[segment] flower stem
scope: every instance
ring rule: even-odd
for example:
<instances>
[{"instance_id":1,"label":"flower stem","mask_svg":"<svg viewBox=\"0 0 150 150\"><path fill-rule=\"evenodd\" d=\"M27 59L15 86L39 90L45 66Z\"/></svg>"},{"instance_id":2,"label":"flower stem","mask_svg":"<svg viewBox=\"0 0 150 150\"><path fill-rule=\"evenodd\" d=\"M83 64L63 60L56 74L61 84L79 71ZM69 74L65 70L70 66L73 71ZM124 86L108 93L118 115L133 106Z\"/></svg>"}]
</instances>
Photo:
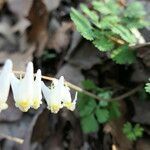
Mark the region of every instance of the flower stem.
<instances>
[{"instance_id":1,"label":"flower stem","mask_svg":"<svg viewBox=\"0 0 150 150\"><path fill-rule=\"evenodd\" d=\"M85 90L80 87L73 84L67 81L65 81L66 85L72 89L73 89L78 92L80 92L95 99L101 101L99 100L103 100L103 99L96 95L90 92ZM116 100L116 101L125 99L126 98L134 94L139 91L142 87L141 85L139 86L138 86L127 92L117 97L112 98L107 101L112 101ZM42 76L42 79L48 80L50 81L52 81L57 78L46 76ZM24 75L25 73L26 72L18 71L13 71L15 74L20 75Z\"/></svg>"}]
</instances>

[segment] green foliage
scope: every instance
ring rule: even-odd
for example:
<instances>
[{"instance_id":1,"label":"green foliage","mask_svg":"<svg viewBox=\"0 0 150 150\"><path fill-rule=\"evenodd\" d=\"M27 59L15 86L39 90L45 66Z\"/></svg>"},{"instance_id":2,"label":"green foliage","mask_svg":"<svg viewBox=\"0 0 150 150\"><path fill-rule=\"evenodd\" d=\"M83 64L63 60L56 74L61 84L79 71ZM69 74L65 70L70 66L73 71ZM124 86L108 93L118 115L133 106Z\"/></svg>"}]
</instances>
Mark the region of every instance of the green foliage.
<instances>
[{"instance_id":1,"label":"green foliage","mask_svg":"<svg viewBox=\"0 0 150 150\"><path fill-rule=\"evenodd\" d=\"M137 40L132 32L131 33L132 28L141 28L149 24L143 20L145 14L144 9L141 3L137 2L129 3L126 7L122 7L118 4L117 0L110 0L107 2L95 0L91 2L92 7L88 8L85 4L80 4L81 12L72 8L71 14L71 18L75 24L78 31L80 32L83 37L91 41L100 51L110 53L111 58L117 63L122 64L126 64L126 63L130 64L134 62L136 60L135 53L131 50L129 49L129 45L132 44L136 44ZM123 42L118 42L118 41L122 41ZM126 47L128 48L124 48L124 46Z\"/></svg>"},{"instance_id":2,"label":"green foliage","mask_svg":"<svg viewBox=\"0 0 150 150\"><path fill-rule=\"evenodd\" d=\"M112 32L118 35L125 41L131 44L135 43L136 41L136 40L134 36L129 30L129 29L123 26L124 25L119 25L113 26L112 24L111 28Z\"/></svg>"},{"instance_id":3,"label":"green foliage","mask_svg":"<svg viewBox=\"0 0 150 150\"><path fill-rule=\"evenodd\" d=\"M78 31L80 32L82 36L88 40L93 40L93 36L92 27L90 23L87 18L86 18L78 11L73 8L70 10L72 11L71 16L71 18L74 22L76 26Z\"/></svg>"},{"instance_id":4,"label":"green foliage","mask_svg":"<svg viewBox=\"0 0 150 150\"><path fill-rule=\"evenodd\" d=\"M125 14L126 17L133 18L140 18L138 17L142 18L145 14L144 7L140 4L142 3L137 2L133 2L131 3L127 6L127 10L126 8L124 15Z\"/></svg>"},{"instance_id":5,"label":"green foliage","mask_svg":"<svg viewBox=\"0 0 150 150\"><path fill-rule=\"evenodd\" d=\"M77 104L77 109L79 113L81 122L81 126L83 130L84 133L88 133L95 132L99 129L100 125L105 123L111 120L111 119L115 119L119 117L120 116L119 105L117 102L108 102L107 99L108 101L111 97L112 93L111 91L102 89L98 87L90 80L84 80L82 84L85 89L94 92L102 99L101 101L97 101L94 99L88 96L81 93L79 95L79 100Z\"/></svg>"},{"instance_id":6,"label":"green foliage","mask_svg":"<svg viewBox=\"0 0 150 150\"><path fill-rule=\"evenodd\" d=\"M129 140L133 141L138 140L136 139L142 137L144 129L138 124L137 123L134 127L130 122L126 122L128 123L125 123L123 128L123 132Z\"/></svg>"},{"instance_id":7,"label":"green foliage","mask_svg":"<svg viewBox=\"0 0 150 150\"><path fill-rule=\"evenodd\" d=\"M91 114L87 116L86 116L81 119L81 125L84 133L87 133L94 132L98 131L99 127L98 123L94 115L95 114Z\"/></svg>"},{"instance_id":8,"label":"green foliage","mask_svg":"<svg viewBox=\"0 0 150 150\"><path fill-rule=\"evenodd\" d=\"M101 36L100 38L94 40L93 43L95 46L96 47L102 51L109 51L113 49L114 45L114 44L111 40L106 37L102 36L104 37Z\"/></svg>"},{"instance_id":9,"label":"green foliage","mask_svg":"<svg viewBox=\"0 0 150 150\"><path fill-rule=\"evenodd\" d=\"M109 113L108 109L102 108L97 108L95 113L98 121L100 123L104 123L108 121L109 119Z\"/></svg>"},{"instance_id":10,"label":"green foliage","mask_svg":"<svg viewBox=\"0 0 150 150\"><path fill-rule=\"evenodd\" d=\"M150 83L146 83L145 87L145 91L150 94Z\"/></svg>"},{"instance_id":11,"label":"green foliage","mask_svg":"<svg viewBox=\"0 0 150 150\"><path fill-rule=\"evenodd\" d=\"M135 56L135 52L132 50L127 47L129 46L122 46L120 47L119 47L116 49L111 53L111 57L116 63L121 64L131 64L135 61L136 57Z\"/></svg>"}]
</instances>

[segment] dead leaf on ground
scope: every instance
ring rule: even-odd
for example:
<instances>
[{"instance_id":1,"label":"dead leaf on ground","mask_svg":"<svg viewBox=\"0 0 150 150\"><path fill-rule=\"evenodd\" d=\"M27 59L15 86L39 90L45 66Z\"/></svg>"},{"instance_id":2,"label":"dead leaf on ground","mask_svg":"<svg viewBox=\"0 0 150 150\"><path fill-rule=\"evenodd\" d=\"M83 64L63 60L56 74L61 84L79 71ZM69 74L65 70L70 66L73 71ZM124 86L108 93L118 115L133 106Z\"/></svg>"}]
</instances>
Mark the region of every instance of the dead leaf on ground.
<instances>
[{"instance_id":1,"label":"dead leaf on ground","mask_svg":"<svg viewBox=\"0 0 150 150\"><path fill-rule=\"evenodd\" d=\"M43 0L43 1L45 4L49 12L50 12L56 9L59 5L61 1L62 0Z\"/></svg>"},{"instance_id":2,"label":"dead leaf on ground","mask_svg":"<svg viewBox=\"0 0 150 150\"><path fill-rule=\"evenodd\" d=\"M26 19L22 18L22 20L18 20L18 22L13 25L12 24L13 21L7 16L5 16L1 18L0 25L0 34L3 36L0 36L0 51L16 52L17 51L24 51L28 48L29 44L27 42L26 37L27 39L25 31L28 26L29 26L30 22ZM19 34L16 34L17 33Z\"/></svg>"},{"instance_id":3,"label":"dead leaf on ground","mask_svg":"<svg viewBox=\"0 0 150 150\"><path fill-rule=\"evenodd\" d=\"M16 121L20 119L22 115L22 113L19 109L15 107L15 103L11 92L10 93L7 101L8 107L8 109L4 110L0 113L0 122L5 121L5 122L9 122Z\"/></svg>"},{"instance_id":4,"label":"dead leaf on ground","mask_svg":"<svg viewBox=\"0 0 150 150\"><path fill-rule=\"evenodd\" d=\"M150 102L148 101L142 101L135 99L136 100L132 100L134 106L135 112L135 114L132 119L135 123L136 122L147 125L150 125L150 110L149 112L150 108Z\"/></svg>"},{"instance_id":5,"label":"dead leaf on ground","mask_svg":"<svg viewBox=\"0 0 150 150\"><path fill-rule=\"evenodd\" d=\"M10 123L9 124L4 122L0 124L0 133L5 135L9 135L10 136L19 138L24 139L24 140L23 144L19 144L12 141L10 141L6 140L3 145L4 149L9 146L9 149L24 150L30 150L31 145L30 145L32 133L33 128L39 116L43 111L43 108L40 108L34 116L32 117L28 115L24 115L19 121ZM1 137L0 136L0 140L5 138Z\"/></svg>"},{"instance_id":6,"label":"dead leaf on ground","mask_svg":"<svg viewBox=\"0 0 150 150\"><path fill-rule=\"evenodd\" d=\"M34 56L32 56L35 49L35 47L33 44L25 53L19 52L9 53L5 51L1 51L0 54L0 64L4 64L5 60L9 58L10 59L13 61L13 69L16 70L21 71L25 71L26 65L29 61L32 61L33 57Z\"/></svg>"},{"instance_id":7,"label":"dead leaf on ground","mask_svg":"<svg viewBox=\"0 0 150 150\"><path fill-rule=\"evenodd\" d=\"M143 64L139 62L138 62L134 64L133 67L134 70L132 76L131 77L131 81L139 83L146 82L147 82L148 78L149 78L150 74L149 70L145 68Z\"/></svg>"},{"instance_id":8,"label":"dead leaf on ground","mask_svg":"<svg viewBox=\"0 0 150 150\"><path fill-rule=\"evenodd\" d=\"M7 0L8 6L11 11L20 18L28 16L30 10L33 2L33 0Z\"/></svg>"},{"instance_id":9,"label":"dead leaf on ground","mask_svg":"<svg viewBox=\"0 0 150 150\"><path fill-rule=\"evenodd\" d=\"M6 0L0 0L0 11L2 9Z\"/></svg>"},{"instance_id":10,"label":"dead leaf on ground","mask_svg":"<svg viewBox=\"0 0 150 150\"><path fill-rule=\"evenodd\" d=\"M82 38L79 32L75 31L74 31L72 35L71 40L70 46L65 57L65 60L69 60L69 59L71 55L75 50L79 44Z\"/></svg>"},{"instance_id":11,"label":"dead leaf on ground","mask_svg":"<svg viewBox=\"0 0 150 150\"><path fill-rule=\"evenodd\" d=\"M142 59L143 63L148 67L150 67L150 46L144 46L138 49L137 50L137 56Z\"/></svg>"},{"instance_id":12,"label":"dead leaf on ground","mask_svg":"<svg viewBox=\"0 0 150 150\"><path fill-rule=\"evenodd\" d=\"M85 80L84 79L84 77L78 67L68 64L65 64L65 65L61 67L56 76L56 78L59 78L60 76L64 76L65 79L70 82L76 85L81 85L81 81Z\"/></svg>"},{"instance_id":13,"label":"dead leaf on ground","mask_svg":"<svg viewBox=\"0 0 150 150\"><path fill-rule=\"evenodd\" d=\"M124 102L120 102L120 108L122 109L120 109L122 112L122 116L120 118L113 120L106 124L104 128L104 132L109 133L112 135L112 141L113 139L112 143L116 145L117 150L134 150L133 147L133 143L127 139L127 138L123 133L122 128L123 130L123 126L126 121L125 115L127 111L127 108L125 103Z\"/></svg>"},{"instance_id":14,"label":"dead leaf on ground","mask_svg":"<svg viewBox=\"0 0 150 150\"><path fill-rule=\"evenodd\" d=\"M33 3L33 4L30 11L29 12L27 19L29 19L29 20L31 24L32 25L28 28L27 33L28 41L31 43L35 44L36 48L36 51L34 53L36 57L42 56L40 55L42 54L48 39L48 12L45 5L42 0L34 0Z\"/></svg>"},{"instance_id":15,"label":"dead leaf on ground","mask_svg":"<svg viewBox=\"0 0 150 150\"><path fill-rule=\"evenodd\" d=\"M136 144L136 150L150 150L150 140L148 139L143 139L145 138L138 140Z\"/></svg>"},{"instance_id":16,"label":"dead leaf on ground","mask_svg":"<svg viewBox=\"0 0 150 150\"><path fill-rule=\"evenodd\" d=\"M82 42L84 43L80 43L80 45L76 48L76 52L75 50L73 54L72 52L72 57L71 55L69 61L68 59L69 63L70 63L77 66L81 69L89 69L94 65L99 64L101 62L100 59L100 54L98 50L89 42L87 41Z\"/></svg>"},{"instance_id":17,"label":"dead leaf on ground","mask_svg":"<svg viewBox=\"0 0 150 150\"><path fill-rule=\"evenodd\" d=\"M73 23L71 22L63 22L61 26L51 35L50 35L48 44L48 48L50 49L54 49L59 53L63 51L61 50L66 50L69 45L71 38L71 32L73 29Z\"/></svg>"}]
</instances>

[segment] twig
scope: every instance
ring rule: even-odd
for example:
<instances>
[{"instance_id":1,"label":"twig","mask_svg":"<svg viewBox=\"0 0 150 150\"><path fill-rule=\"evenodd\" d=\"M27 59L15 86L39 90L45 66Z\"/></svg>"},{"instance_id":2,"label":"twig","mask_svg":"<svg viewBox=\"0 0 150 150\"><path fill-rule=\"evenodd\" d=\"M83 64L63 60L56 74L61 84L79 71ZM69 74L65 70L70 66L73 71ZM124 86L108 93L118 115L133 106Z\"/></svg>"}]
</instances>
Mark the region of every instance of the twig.
<instances>
[{"instance_id":1,"label":"twig","mask_svg":"<svg viewBox=\"0 0 150 150\"><path fill-rule=\"evenodd\" d=\"M117 97L115 97L111 99L107 100L109 101L113 101L113 100L117 101L122 100L134 94L141 89L142 85L141 85L139 86L138 86L131 90Z\"/></svg>"},{"instance_id":2,"label":"twig","mask_svg":"<svg viewBox=\"0 0 150 150\"><path fill-rule=\"evenodd\" d=\"M132 46L131 47L131 48L136 49L146 46L150 46L150 42L146 42L148 43L139 44Z\"/></svg>"},{"instance_id":3,"label":"twig","mask_svg":"<svg viewBox=\"0 0 150 150\"><path fill-rule=\"evenodd\" d=\"M103 99L96 95L83 89L82 88L75 85L67 81L65 81L66 85L72 89L73 89L84 94L89 96L95 99L100 101L103 100ZM108 101L121 100L132 95L138 91L139 91L142 86L140 85L141 86L137 86L137 87L133 89L128 92L127 92L120 96L116 97L113 98L108 100ZM56 78L46 76L42 76L42 79L48 80L51 81L52 81ZM26 72L18 71L13 71L14 73L20 75L20 74L24 75L25 73Z\"/></svg>"},{"instance_id":4,"label":"twig","mask_svg":"<svg viewBox=\"0 0 150 150\"><path fill-rule=\"evenodd\" d=\"M0 136L7 139L8 140L15 142L19 144L21 144L25 141L23 139L11 136L1 133L0 132Z\"/></svg>"}]
</instances>

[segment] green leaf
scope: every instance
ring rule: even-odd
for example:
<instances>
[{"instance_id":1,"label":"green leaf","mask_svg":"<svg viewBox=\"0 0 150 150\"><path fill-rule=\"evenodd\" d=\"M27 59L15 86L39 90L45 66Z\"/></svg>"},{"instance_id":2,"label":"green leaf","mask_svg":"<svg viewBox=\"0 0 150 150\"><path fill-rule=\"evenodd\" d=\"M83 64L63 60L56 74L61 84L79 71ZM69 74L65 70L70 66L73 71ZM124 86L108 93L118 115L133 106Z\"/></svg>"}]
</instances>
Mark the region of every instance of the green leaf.
<instances>
[{"instance_id":1,"label":"green leaf","mask_svg":"<svg viewBox=\"0 0 150 150\"><path fill-rule=\"evenodd\" d=\"M111 26L114 25L118 24L121 20L118 16L110 15L108 16L106 16L102 18L99 24L99 27L103 29L111 29Z\"/></svg>"},{"instance_id":2,"label":"green leaf","mask_svg":"<svg viewBox=\"0 0 150 150\"><path fill-rule=\"evenodd\" d=\"M93 90L97 88L95 84L92 80L85 80L81 82L83 83L82 84L84 88L84 89L89 90Z\"/></svg>"},{"instance_id":3,"label":"green leaf","mask_svg":"<svg viewBox=\"0 0 150 150\"><path fill-rule=\"evenodd\" d=\"M96 12L93 11L88 8L85 4L81 4L80 6L82 11L92 20L95 22L98 22L99 17Z\"/></svg>"},{"instance_id":4,"label":"green leaf","mask_svg":"<svg viewBox=\"0 0 150 150\"><path fill-rule=\"evenodd\" d=\"M139 2L131 2L133 3L129 3L125 11L125 16L132 17L138 17L136 18L142 17L146 14L145 13L143 5Z\"/></svg>"},{"instance_id":5,"label":"green leaf","mask_svg":"<svg viewBox=\"0 0 150 150\"><path fill-rule=\"evenodd\" d=\"M126 122L128 123L125 123L123 129L123 133L126 134L130 133L132 130L132 124L130 122Z\"/></svg>"},{"instance_id":6,"label":"green leaf","mask_svg":"<svg viewBox=\"0 0 150 150\"><path fill-rule=\"evenodd\" d=\"M94 9L101 13L105 15L112 14L116 14L120 11L119 7L117 3L111 0L112 1L106 2L108 3L97 1L93 1L92 6L93 4Z\"/></svg>"},{"instance_id":7,"label":"green leaf","mask_svg":"<svg viewBox=\"0 0 150 150\"><path fill-rule=\"evenodd\" d=\"M145 21L145 20L137 18L133 18L125 17L123 19L122 17L122 22L126 27L130 29L134 28L138 28L139 29L144 27L149 26L148 22Z\"/></svg>"},{"instance_id":8,"label":"green leaf","mask_svg":"<svg viewBox=\"0 0 150 150\"><path fill-rule=\"evenodd\" d=\"M105 107L108 106L108 102L104 100L101 100L99 103L100 108L101 107Z\"/></svg>"},{"instance_id":9,"label":"green leaf","mask_svg":"<svg viewBox=\"0 0 150 150\"><path fill-rule=\"evenodd\" d=\"M90 23L87 18L83 16L80 12L73 8L71 8L71 15L70 13L71 18L74 22L78 31L80 32L82 36L88 40L93 40L93 36L92 27Z\"/></svg>"},{"instance_id":10,"label":"green leaf","mask_svg":"<svg viewBox=\"0 0 150 150\"><path fill-rule=\"evenodd\" d=\"M87 133L94 132L98 131L99 127L98 123L95 118L93 114L90 115L85 117L84 116L81 120L81 126L84 133Z\"/></svg>"},{"instance_id":11,"label":"green leaf","mask_svg":"<svg viewBox=\"0 0 150 150\"><path fill-rule=\"evenodd\" d=\"M95 10L99 11L100 13L107 14L111 14L111 10L109 9L105 3L101 2L94 1L92 4Z\"/></svg>"},{"instance_id":12,"label":"green leaf","mask_svg":"<svg viewBox=\"0 0 150 150\"><path fill-rule=\"evenodd\" d=\"M95 39L93 42L93 43L95 46L96 47L101 51L109 51L113 49L114 47L114 43L110 40L107 38L103 36L102 38L102 36L100 37L98 38L100 39Z\"/></svg>"},{"instance_id":13,"label":"green leaf","mask_svg":"<svg viewBox=\"0 0 150 150\"><path fill-rule=\"evenodd\" d=\"M111 119L115 119L121 116L120 108L119 103L114 101L113 103L113 101L109 103L109 109L110 117Z\"/></svg>"},{"instance_id":14,"label":"green leaf","mask_svg":"<svg viewBox=\"0 0 150 150\"><path fill-rule=\"evenodd\" d=\"M81 108L83 109L80 109L79 113L81 117L90 115L94 110L95 109L97 105L94 99L90 99L87 103L88 104L84 105L85 106Z\"/></svg>"},{"instance_id":15,"label":"green leaf","mask_svg":"<svg viewBox=\"0 0 150 150\"><path fill-rule=\"evenodd\" d=\"M134 141L138 139L136 138L142 137L144 129L138 124L134 125L136 126L131 126L133 125L129 122L128 122L124 124L123 128L123 132L129 140Z\"/></svg>"},{"instance_id":16,"label":"green leaf","mask_svg":"<svg viewBox=\"0 0 150 150\"><path fill-rule=\"evenodd\" d=\"M101 108L97 108L95 113L98 121L100 123L104 123L108 121L109 119L109 111L107 109Z\"/></svg>"},{"instance_id":17,"label":"green leaf","mask_svg":"<svg viewBox=\"0 0 150 150\"><path fill-rule=\"evenodd\" d=\"M146 83L145 87L145 91L150 94L150 83Z\"/></svg>"},{"instance_id":18,"label":"green leaf","mask_svg":"<svg viewBox=\"0 0 150 150\"><path fill-rule=\"evenodd\" d=\"M79 98L77 105L77 110L79 111L83 109L88 103L88 102L92 100L93 102L94 99L84 94L80 93L78 95L78 100Z\"/></svg>"},{"instance_id":19,"label":"green leaf","mask_svg":"<svg viewBox=\"0 0 150 150\"><path fill-rule=\"evenodd\" d=\"M127 47L128 46L122 46L112 52L111 55L111 57L116 63L121 64L133 64L131 63L135 62L136 59L135 52Z\"/></svg>"},{"instance_id":20,"label":"green leaf","mask_svg":"<svg viewBox=\"0 0 150 150\"><path fill-rule=\"evenodd\" d=\"M136 124L133 130L134 130L134 133L136 137L142 137L143 135L143 133L144 129L138 124Z\"/></svg>"},{"instance_id":21,"label":"green leaf","mask_svg":"<svg viewBox=\"0 0 150 150\"><path fill-rule=\"evenodd\" d=\"M131 31L124 26L120 25L113 26L112 24L111 28L112 32L119 35L122 39L129 43L132 43L130 44L136 43L136 39L134 35L130 32Z\"/></svg>"},{"instance_id":22,"label":"green leaf","mask_svg":"<svg viewBox=\"0 0 150 150\"><path fill-rule=\"evenodd\" d=\"M108 100L111 98L112 94L112 92L107 90L106 92L106 90L101 92L98 94L99 97L103 99Z\"/></svg>"}]
</instances>

